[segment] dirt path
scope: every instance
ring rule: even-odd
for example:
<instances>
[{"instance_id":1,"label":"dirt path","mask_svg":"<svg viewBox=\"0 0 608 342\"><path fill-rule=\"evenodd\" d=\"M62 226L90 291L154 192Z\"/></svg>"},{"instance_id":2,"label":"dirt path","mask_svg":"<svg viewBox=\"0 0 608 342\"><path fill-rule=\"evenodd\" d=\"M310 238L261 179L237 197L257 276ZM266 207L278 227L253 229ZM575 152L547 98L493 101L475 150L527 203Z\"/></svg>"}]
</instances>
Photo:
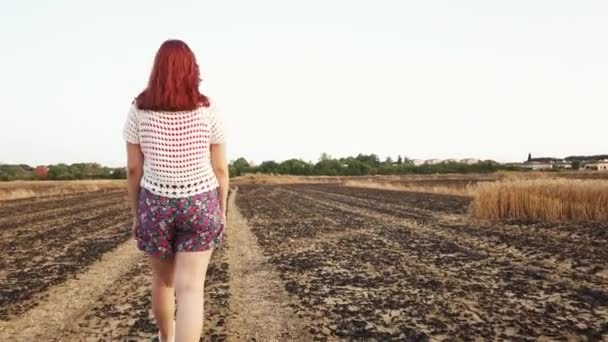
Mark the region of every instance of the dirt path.
<instances>
[{"instance_id":1,"label":"dirt path","mask_svg":"<svg viewBox=\"0 0 608 342\"><path fill-rule=\"evenodd\" d=\"M230 304L229 328L228 341L308 341L312 339L306 334L305 325L290 309L290 298L276 272L270 267L257 244L257 241L237 207L235 202L237 194L235 191L230 198L230 213L227 226L227 237L230 247L227 252L227 257L230 268L230 278L229 282Z\"/></svg>"},{"instance_id":2,"label":"dirt path","mask_svg":"<svg viewBox=\"0 0 608 342\"><path fill-rule=\"evenodd\" d=\"M36 307L13 320L0 322L0 341L55 341L63 330L68 328L69 323L86 311L93 300L103 294L106 288L123 276L137 261L140 253L136 248L133 241L129 240L103 256L100 261L94 264L85 272L59 285L52 288L44 294L43 298Z\"/></svg>"}]
</instances>

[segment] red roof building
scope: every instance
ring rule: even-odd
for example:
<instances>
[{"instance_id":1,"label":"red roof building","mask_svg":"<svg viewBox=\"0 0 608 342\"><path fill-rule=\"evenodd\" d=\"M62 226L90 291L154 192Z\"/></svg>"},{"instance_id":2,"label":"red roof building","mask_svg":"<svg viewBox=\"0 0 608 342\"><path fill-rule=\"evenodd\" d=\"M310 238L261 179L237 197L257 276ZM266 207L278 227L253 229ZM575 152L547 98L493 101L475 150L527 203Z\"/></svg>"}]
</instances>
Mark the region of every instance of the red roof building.
<instances>
[{"instance_id":1,"label":"red roof building","mask_svg":"<svg viewBox=\"0 0 608 342\"><path fill-rule=\"evenodd\" d=\"M49 170L47 166L38 166L34 169L34 173L37 177L42 178L47 178L48 172Z\"/></svg>"}]
</instances>

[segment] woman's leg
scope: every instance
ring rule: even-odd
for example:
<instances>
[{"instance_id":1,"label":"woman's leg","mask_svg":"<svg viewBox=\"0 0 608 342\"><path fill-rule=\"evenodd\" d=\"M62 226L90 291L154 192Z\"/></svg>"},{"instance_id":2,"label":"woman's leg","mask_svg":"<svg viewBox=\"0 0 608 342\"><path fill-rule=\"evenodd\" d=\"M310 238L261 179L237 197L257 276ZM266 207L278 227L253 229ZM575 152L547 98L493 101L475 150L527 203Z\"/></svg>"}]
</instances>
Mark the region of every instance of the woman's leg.
<instances>
[{"instance_id":1,"label":"woman's leg","mask_svg":"<svg viewBox=\"0 0 608 342\"><path fill-rule=\"evenodd\" d=\"M169 341L175 335L174 326L175 310L174 279L175 259L172 257L168 259L163 259L149 256L152 269L152 308L155 319L160 332L160 338L162 342Z\"/></svg>"},{"instance_id":2,"label":"woman's leg","mask_svg":"<svg viewBox=\"0 0 608 342\"><path fill-rule=\"evenodd\" d=\"M198 342L201 336L203 325L204 285L206 272L213 249L200 252L177 252L175 258L175 287L177 299L176 342Z\"/></svg>"}]
</instances>

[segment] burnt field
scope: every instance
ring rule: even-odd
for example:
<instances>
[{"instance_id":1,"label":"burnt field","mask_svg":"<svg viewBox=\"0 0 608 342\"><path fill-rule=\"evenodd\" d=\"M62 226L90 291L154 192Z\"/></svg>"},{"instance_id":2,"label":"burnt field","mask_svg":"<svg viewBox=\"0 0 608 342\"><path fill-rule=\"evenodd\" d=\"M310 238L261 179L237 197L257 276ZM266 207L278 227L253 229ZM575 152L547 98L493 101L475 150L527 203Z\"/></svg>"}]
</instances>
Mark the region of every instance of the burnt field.
<instances>
[{"instance_id":1,"label":"burnt field","mask_svg":"<svg viewBox=\"0 0 608 342\"><path fill-rule=\"evenodd\" d=\"M77 274L96 261L104 254L128 238L130 233L128 229L129 212L124 203L124 192L115 190L104 192L93 192L60 199L49 198L42 200L18 200L3 202L0 208L0 249L2 253L0 260L0 320L7 320L34 307L39 299L37 295Z\"/></svg>"},{"instance_id":2,"label":"burnt field","mask_svg":"<svg viewBox=\"0 0 608 342\"><path fill-rule=\"evenodd\" d=\"M469 217L470 197L348 187L330 184L304 185L241 185L231 201L224 247L213 254L206 279L204 341L245 340L309 341L314 340L396 340L415 341L438 340L608 340L608 224L553 224L522 222L494 223ZM57 197L0 201L0 231L2 250L0 267L0 340L37 341L147 341L157 332L150 311L150 278L148 264L130 238L130 216L123 189L110 189Z\"/></svg>"},{"instance_id":3,"label":"burnt field","mask_svg":"<svg viewBox=\"0 0 608 342\"><path fill-rule=\"evenodd\" d=\"M442 340L446 339L485 340L499 339L518 340L608 340L608 224L554 225L524 222L495 223L469 218L469 198L455 196L345 187L326 185L240 185L237 197L237 204L252 230L264 254L277 271L293 301L292 308L306 324L309 333L317 340Z\"/></svg>"},{"instance_id":4,"label":"burnt field","mask_svg":"<svg viewBox=\"0 0 608 342\"><path fill-rule=\"evenodd\" d=\"M143 254L136 250L130 236L131 217L126 201L126 192L120 188L99 191L85 192L63 196L9 200L0 202L0 340L31 341L148 341L157 331L150 311L150 273L148 264ZM224 250L213 253L206 280L206 295L205 335L214 341L226 340L225 323L227 315L228 270Z\"/></svg>"}]
</instances>

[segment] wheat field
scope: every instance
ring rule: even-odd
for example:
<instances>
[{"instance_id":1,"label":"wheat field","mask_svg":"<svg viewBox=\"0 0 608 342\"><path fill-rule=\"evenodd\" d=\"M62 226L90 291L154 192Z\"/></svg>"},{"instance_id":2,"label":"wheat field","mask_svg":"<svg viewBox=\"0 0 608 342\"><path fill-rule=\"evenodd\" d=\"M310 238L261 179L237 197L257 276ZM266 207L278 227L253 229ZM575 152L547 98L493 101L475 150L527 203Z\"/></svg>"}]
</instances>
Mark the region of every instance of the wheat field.
<instances>
[{"instance_id":1,"label":"wheat field","mask_svg":"<svg viewBox=\"0 0 608 342\"><path fill-rule=\"evenodd\" d=\"M472 207L473 215L479 218L492 219L520 219L553 222L591 222L608 220L608 181L600 180L538 179L540 180L507 180L491 183L479 184L475 192Z\"/></svg>"},{"instance_id":2,"label":"wheat field","mask_svg":"<svg viewBox=\"0 0 608 342\"><path fill-rule=\"evenodd\" d=\"M62 196L79 193L121 188L125 188L127 183L123 180L81 180L77 181L22 181L0 182L0 201L5 200L11 200L28 198L33 197Z\"/></svg>"}]
</instances>

